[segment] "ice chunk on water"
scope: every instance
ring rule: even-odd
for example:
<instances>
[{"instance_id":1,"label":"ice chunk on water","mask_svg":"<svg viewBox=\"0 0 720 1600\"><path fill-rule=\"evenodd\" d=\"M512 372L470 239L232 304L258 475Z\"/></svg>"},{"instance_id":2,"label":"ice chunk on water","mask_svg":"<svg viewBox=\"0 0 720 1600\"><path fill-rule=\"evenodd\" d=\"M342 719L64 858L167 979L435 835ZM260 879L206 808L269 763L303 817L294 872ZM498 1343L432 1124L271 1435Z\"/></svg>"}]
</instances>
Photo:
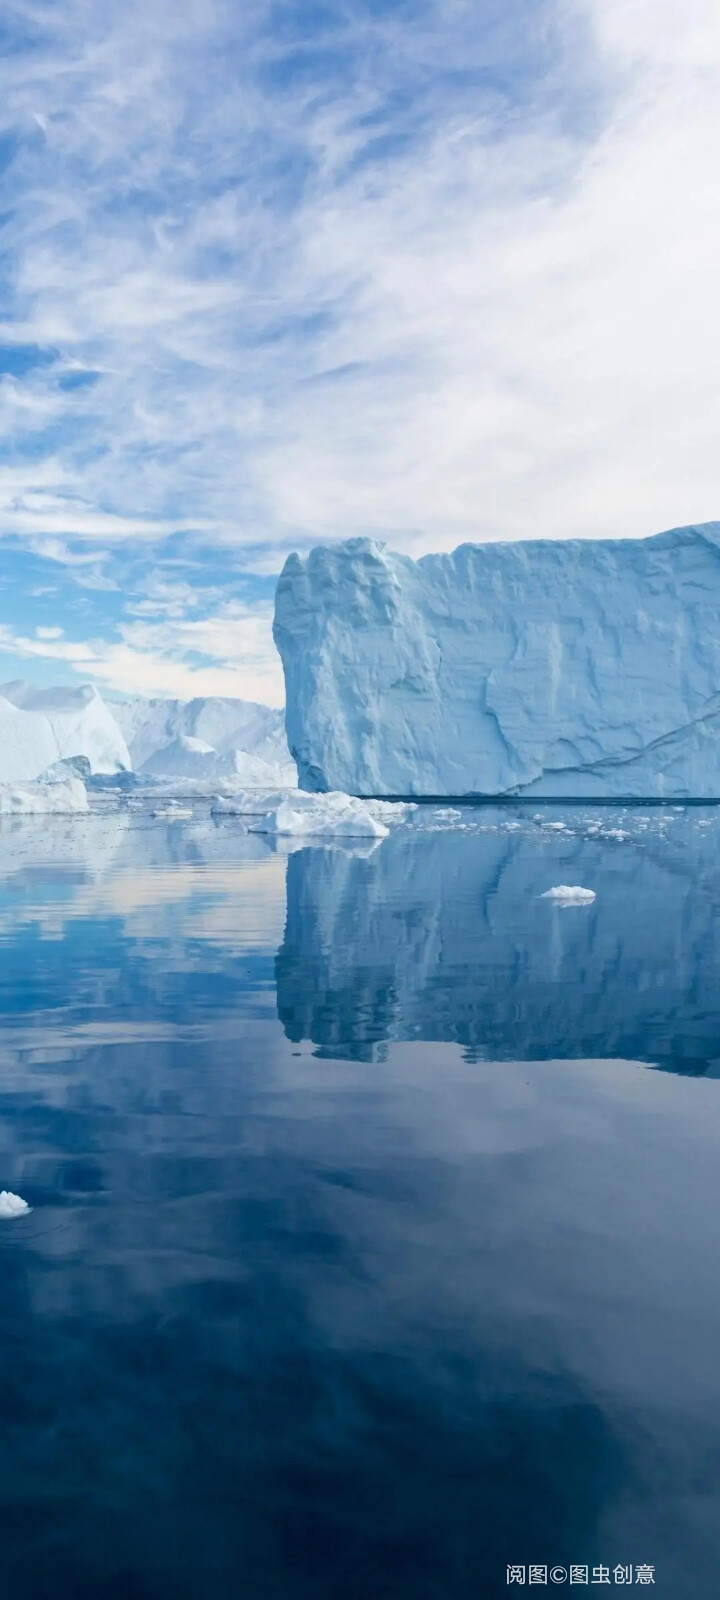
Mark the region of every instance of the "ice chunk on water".
<instances>
[{"instance_id":1,"label":"ice chunk on water","mask_svg":"<svg viewBox=\"0 0 720 1600\"><path fill-rule=\"evenodd\" d=\"M332 792L327 794L317 795L299 793L277 805L263 818L251 826L250 831L293 837L308 836L385 838L389 833L388 827L374 816L363 802L342 792Z\"/></svg>"},{"instance_id":2,"label":"ice chunk on water","mask_svg":"<svg viewBox=\"0 0 720 1600\"><path fill-rule=\"evenodd\" d=\"M0 784L0 815L28 815L52 813L80 813L89 811L85 785L79 777L69 777L61 781L42 779L20 786Z\"/></svg>"},{"instance_id":3,"label":"ice chunk on water","mask_svg":"<svg viewBox=\"0 0 720 1600\"><path fill-rule=\"evenodd\" d=\"M579 886L559 885L551 888L543 893L542 898L550 899L565 905L575 905L588 904L595 900L596 896L593 890Z\"/></svg>"}]
</instances>

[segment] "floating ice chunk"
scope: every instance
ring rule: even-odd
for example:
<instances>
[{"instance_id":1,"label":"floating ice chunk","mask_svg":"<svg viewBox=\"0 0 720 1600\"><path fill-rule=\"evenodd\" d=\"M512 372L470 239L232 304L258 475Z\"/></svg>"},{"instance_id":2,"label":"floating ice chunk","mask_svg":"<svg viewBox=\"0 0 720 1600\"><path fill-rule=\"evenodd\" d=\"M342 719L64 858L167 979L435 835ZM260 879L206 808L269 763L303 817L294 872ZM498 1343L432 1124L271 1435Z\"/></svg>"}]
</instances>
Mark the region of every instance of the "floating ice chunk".
<instances>
[{"instance_id":1,"label":"floating ice chunk","mask_svg":"<svg viewBox=\"0 0 720 1600\"><path fill-rule=\"evenodd\" d=\"M171 803L166 806L154 809L150 814L153 819L172 821L176 821L192 819L193 815L193 810L175 803Z\"/></svg>"},{"instance_id":2,"label":"floating ice chunk","mask_svg":"<svg viewBox=\"0 0 720 1600\"><path fill-rule=\"evenodd\" d=\"M293 837L309 836L385 838L390 830L385 824L372 815L366 804L354 797L336 791L325 794L307 794L299 792L290 799L284 799L264 817L251 826L250 831Z\"/></svg>"},{"instance_id":3,"label":"floating ice chunk","mask_svg":"<svg viewBox=\"0 0 720 1600\"><path fill-rule=\"evenodd\" d=\"M85 785L79 777L70 776L60 781L44 778L20 786L0 784L0 815L28 815L52 813L79 813L88 811L88 803Z\"/></svg>"},{"instance_id":4,"label":"floating ice chunk","mask_svg":"<svg viewBox=\"0 0 720 1600\"><path fill-rule=\"evenodd\" d=\"M545 891L541 897L553 900L565 905L578 905L590 903L596 899L595 891L579 886L559 885Z\"/></svg>"},{"instance_id":5,"label":"floating ice chunk","mask_svg":"<svg viewBox=\"0 0 720 1600\"><path fill-rule=\"evenodd\" d=\"M560 821L547 821L542 824L545 829L558 831L567 831L566 824Z\"/></svg>"},{"instance_id":6,"label":"floating ice chunk","mask_svg":"<svg viewBox=\"0 0 720 1600\"><path fill-rule=\"evenodd\" d=\"M31 1208L25 1200L12 1192L3 1190L0 1194L0 1220L8 1220L28 1213Z\"/></svg>"}]
</instances>

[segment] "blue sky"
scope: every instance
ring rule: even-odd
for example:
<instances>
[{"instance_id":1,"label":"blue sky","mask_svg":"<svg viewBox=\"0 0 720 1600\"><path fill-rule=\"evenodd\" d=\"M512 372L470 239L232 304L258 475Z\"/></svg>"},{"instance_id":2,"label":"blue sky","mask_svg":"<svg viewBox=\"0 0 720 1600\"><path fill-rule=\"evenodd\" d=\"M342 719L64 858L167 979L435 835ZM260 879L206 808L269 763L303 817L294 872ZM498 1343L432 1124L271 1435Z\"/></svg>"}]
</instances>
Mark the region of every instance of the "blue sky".
<instances>
[{"instance_id":1,"label":"blue sky","mask_svg":"<svg viewBox=\"0 0 720 1600\"><path fill-rule=\"evenodd\" d=\"M3 678L95 682L114 693L236 693L281 704L283 685L270 634L274 580L289 550L364 532L412 555L473 539L641 534L720 515L718 256L720 252L720 15L714 0L349 0L332 3L204 0L5 0L0 27L0 631Z\"/></svg>"}]
</instances>

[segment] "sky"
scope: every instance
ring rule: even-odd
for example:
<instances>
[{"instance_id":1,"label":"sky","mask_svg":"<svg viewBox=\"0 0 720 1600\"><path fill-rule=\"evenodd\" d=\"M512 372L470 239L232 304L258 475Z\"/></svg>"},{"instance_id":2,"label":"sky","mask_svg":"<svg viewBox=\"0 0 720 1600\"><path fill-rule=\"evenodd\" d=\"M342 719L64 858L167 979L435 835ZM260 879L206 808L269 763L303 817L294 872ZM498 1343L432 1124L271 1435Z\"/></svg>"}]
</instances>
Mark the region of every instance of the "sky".
<instances>
[{"instance_id":1,"label":"sky","mask_svg":"<svg viewBox=\"0 0 720 1600\"><path fill-rule=\"evenodd\" d=\"M39 683L91 681L112 694L231 694L282 705L282 674L271 636L274 583L288 552L362 533L412 557L475 540L642 535L720 516L720 9L712 0L215 0L3 0L0 36L0 681L24 675Z\"/></svg>"}]
</instances>

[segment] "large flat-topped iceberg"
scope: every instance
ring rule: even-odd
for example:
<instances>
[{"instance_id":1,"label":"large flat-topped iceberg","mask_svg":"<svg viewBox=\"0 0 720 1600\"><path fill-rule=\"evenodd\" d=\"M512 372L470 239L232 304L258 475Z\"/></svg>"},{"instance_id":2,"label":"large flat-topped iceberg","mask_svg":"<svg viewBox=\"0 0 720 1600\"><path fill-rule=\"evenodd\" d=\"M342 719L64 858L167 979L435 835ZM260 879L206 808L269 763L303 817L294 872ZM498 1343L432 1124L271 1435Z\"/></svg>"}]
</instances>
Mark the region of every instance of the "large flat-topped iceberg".
<instances>
[{"instance_id":1,"label":"large flat-topped iceberg","mask_svg":"<svg viewBox=\"0 0 720 1600\"><path fill-rule=\"evenodd\" d=\"M274 632L286 675L288 740L303 788L366 795L525 794L540 797L720 797L720 522L673 530L644 540L546 541L461 546L456 552L412 560L367 539L356 539L288 559L278 582Z\"/></svg>"}]
</instances>

